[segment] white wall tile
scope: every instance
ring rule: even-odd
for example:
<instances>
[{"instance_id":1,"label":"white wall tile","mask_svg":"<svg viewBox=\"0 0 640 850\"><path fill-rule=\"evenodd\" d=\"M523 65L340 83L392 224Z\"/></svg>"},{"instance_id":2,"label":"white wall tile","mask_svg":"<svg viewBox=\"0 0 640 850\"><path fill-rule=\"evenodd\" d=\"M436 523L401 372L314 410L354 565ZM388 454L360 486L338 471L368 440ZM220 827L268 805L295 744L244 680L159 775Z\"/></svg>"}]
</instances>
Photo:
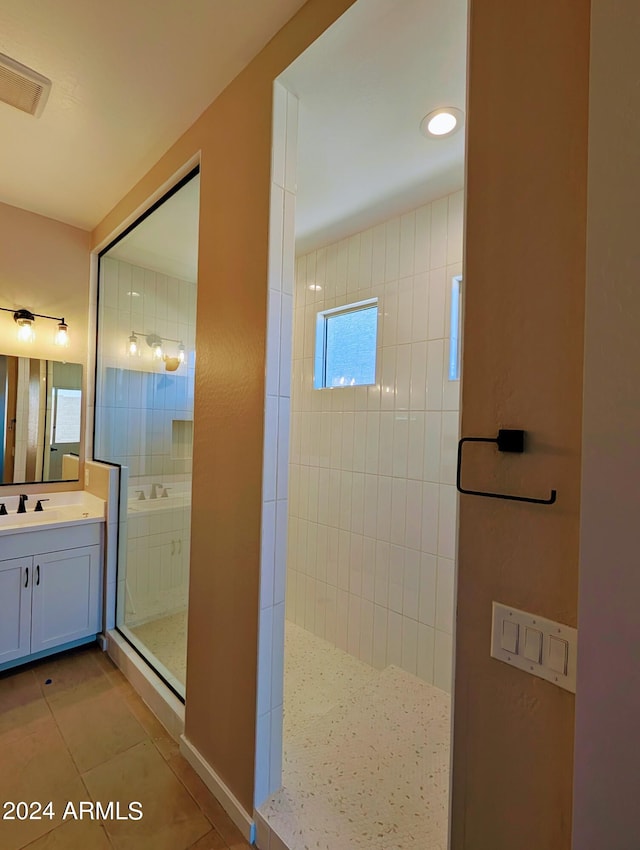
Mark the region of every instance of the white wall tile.
<instances>
[{"instance_id":1,"label":"white wall tile","mask_svg":"<svg viewBox=\"0 0 640 850\"><path fill-rule=\"evenodd\" d=\"M407 457L408 463L407 475L409 479L413 479L422 480L424 468L424 438L425 414L421 412L416 412L412 411L409 417L408 453Z\"/></svg>"},{"instance_id":2,"label":"white wall tile","mask_svg":"<svg viewBox=\"0 0 640 850\"><path fill-rule=\"evenodd\" d=\"M373 232L371 228L361 233L358 277L359 283L359 289L364 289L368 290L372 284L372 262L373 240Z\"/></svg>"},{"instance_id":3,"label":"white wall tile","mask_svg":"<svg viewBox=\"0 0 640 850\"><path fill-rule=\"evenodd\" d=\"M256 726L256 753L255 776L255 788L254 793L257 806L261 804L268 798L270 791L269 783L270 779L269 769L270 759L270 743L271 735L270 724L271 718L269 712L258 716ZM259 837L260 848L269 848L268 833Z\"/></svg>"},{"instance_id":4,"label":"white wall tile","mask_svg":"<svg viewBox=\"0 0 640 850\"><path fill-rule=\"evenodd\" d=\"M442 413L441 454L440 481L447 484L455 484L456 480L457 462L457 450L459 435L459 415L457 411L448 411Z\"/></svg>"},{"instance_id":5,"label":"white wall tile","mask_svg":"<svg viewBox=\"0 0 640 850\"><path fill-rule=\"evenodd\" d=\"M410 406L412 410L418 410L422 411L426 409L427 354L428 350L426 342L416 342L411 345L411 373L410 396Z\"/></svg>"},{"instance_id":6,"label":"white wall tile","mask_svg":"<svg viewBox=\"0 0 640 850\"><path fill-rule=\"evenodd\" d=\"M281 291L282 285L283 243L284 211L284 189L272 182L270 200L269 239L269 288ZM137 301L141 299L130 299Z\"/></svg>"},{"instance_id":7,"label":"white wall tile","mask_svg":"<svg viewBox=\"0 0 640 850\"><path fill-rule=\"evenodd\" d=\"M399 545L403 545L405 541L407 481L405 478L392 478L392 493L391 510L390 541Z\"/></svg>"},{"instance_id":8,"label":"white wall tile","mask_svg":"<svg viewBox=\"0 0 640 850\"><path fill-rule=\"evenodd\" d=\"M376 543L375 539L371 537L363 537L363 544L362 575L362 595L363 599L373 602L375 598L375 573Z\"/></svg>"},{"instance_id":9,"label":"white wall tile","mask_svg":"<svg viewBox=\"0 0 640 850\"><path fill-rule=\"evenodd\" d=\"M415 213L415 240L414 269L416 274L425 271L430 268L430 246L431 224L431 205L427 204L417 209Z\"/></svg>"},{"instance_id":10,"label":"white wall tile","mask_svg":"<svg viewBox=\"0 0 640 850\"><path fill-rule=\"evenodd\" d=\"M444 340L432 340L428 342L427 355L427 380L426 403L427 410L442 410L444 354Z\"/></svg>"},{"instance_id":11,"label":"white wall tile","mask_svg":"<svg viewBox=\"0 0 640 850\"><path fill-rule=\"evenodd\" d=\"M412 310L411 341L414 342L428 339L429 315L429 273L425 271L418 274L413 278L413 297Z\"/></svg>"},{"instance_id":12,"label":"white wall tile","mask_svg":"<svg viewBox=\"0 0 640 850\"><path fill-rule=\"evenodd\" d=\"M284 630L285 626L284 605L284 601L274 607L272 638L271 663L271 708L272 710L283 704L284 660Z\"/></svg>"},{"instance_id":13,"label":"white wall tile","mask_svg":"<svg viewBox=\"0 0 640 850\"><path fill-rule=\"evenodd\" d=\"M394 281L398 279L399 273L400 245L400 222L398 218L392 218L386 224L386 251L385 274L385 282Z\"/></svg>"},{"instance_id":14,"label":"white wall tile","mask_svg":"<svg viewBox=\"0 0 640 850\"><path fill-rule=\"evenodd\" d=\"M463 256L463 220L464 192L461 190L449 196L448 203L447 264L462 262Z\"/></svg>"},{"instance_id":15,"label":"white wall tile","mask_svg":"<svg viewBox=\"0 0 640 850\"><path fill-rule=\"evenodd\" d=\"M421 550L422 524L422 482L414 480L407 480L406 485L405 533L404 544L411 549L417 550Z\"/></svg>"},{"instance_id":16,"label":"white wall tile","mask_svg":"<svg viewBox=\"0 0 640 850\"><path fill-rule=\"evenodd\" d=\"M263 503L261 539L261 577L260 600L261 608L273 605L274 574L275 566L275 544L276 522L276 503L272 501Z\"/></svg>"},{"instance_id":17,"label":"white wall tile","mask_svg":"<svg viewBox=\"0 0 640 850\"><path fill-rule=\"evenodd\" d=\"M378 669L383 669L387 664L387 648L388 626L388 609L384 606L375 604L374 607L373 649L373 666Z\"/></svg>"},{"instance_id":18,"label":"white wall tile","mask_svg":"<svg viewBox=\"0 0 640 850\"><path fill-rule=\"evenodd\" d=\"M365 663L372 665L373 661L373 640L374 618L374 606L372 602L362 598L360 612L360 640L358 657Z\"/></svg>"},{"instance_id":19,"label":"white wall tile","mask_svg":"<svg viewBox=\"0 0 640 850\"><path fill-rule=\"evenodd\" d=\"M379 424L378 465L378 473L382 476L390 476L393 471L393 445L395 414L391 411L385 411L380 414Z\"/></svg>"},{"instance_id":20,"label":"white wall tile","mask_svg":"<svg viewBox=\"0 0 640 850\"><path fill-rule=\"evenodd\" d=\"M430 268L432 269L441 267L447 265L447 229L448 207L448 198L444 197L436 201L431 204L431 223L430 236L431 240L430 249Z\"/></svg>"},{"instance_id":21,"label":"white wall tile","mask_svg":"<svg viewBox=\"0 0 640 850\"><path fill-rule=\"evenodd\" d=\"M387 655L387 663L402 667L402 615L389 609L388 618Z\"/></svg>"},{"instance_id":22,"label":"white wall tile","mask_svg":"<svg viewBox=\"0 0 640 850\"><path fill-rule=\"evenodd\" d=\"M294 258L295 230L295 195L286 190L284 200L283 244L282 281L282 291L290 295L293 293L295 269Z\"/></svg>"},{"instance_id":23,"label":"white wall tile","mask_svg":"<svg viewBox=\"0 0 640 850\"><path fill-rule=\"evenodd\" d=\"M434 668L434 658L435 632L432 627L418 623L417 669L417 675L426 682L433 682Z\"/></svg>"},{"instance_id":24,"label":"white wall tile","mask_svg":"<svg viewBox=\"0 0 640 850\"><path fill-rule=\"evenodd\" d=\"M405 551L402 546L392 544L390 547L389 576L388 607L392 610L400 614L403 610L404 574L404 561Z\"/></svg>"},{"instance_id":25,"label":"white wall tile","mask_svg":"<svg viewBox=\"0 0 640 850\"><path fill-rule=\"evenodd\" d=\"M337 594L336 636L335 639L335 645L344 651L348 651L348 628L349 606L349 595L347 591L338 589Z\"/></svg>"},{"instance_id":26,"label":"white wall tile","mask_svg":"<svg viewBox=\"0 0 640 850\"><path fill-rule=\"evenodd\" d=\"M361 599L358 595L349 594L349 601L348 622L347 651L353 656L358 657L360 649L360 617Z\"/></svg>"},{"instance_id":27,"label":"white wall tile","mask_svg":"<svg viewBox=\"0 0 640 850\"><path fill-rule=\"evenodd\" d=\"M410 212L400 217L400 243L399 266L399 277L404 278L413 275L414 271L415 256L416 226L416 217L415 212Z\"/></svg>"},{"instance_id":28,"label":"white wall tile","mask_svg":"<svg viewBox=\"0 0 640 850\"><path fill-rule=\"evenodd\" d=\"M285 164L285 188L290 192L296 193L296 186L297 150L298 128L298 113L299 105L298 98L288 90L287 93L286 145Z\"/></svg>"},{"instance_id":29,"label":"white wall tile","mask_svg":"<svg viewBox=\"0 0 640 850\"><path fill-rule=\"evenodd\" d=\"M258 716L271 710L271 686L272 678L271 661L273 630L273 607L261 608L259 619L258 675L257 692L257 706Z\"/></svg>"},{"instance_id":30,"label":"white wall tile","mask_svg":"<svg viewBox=\"0 0 640 850\"><path fill-rule=\"evenodd\" d=\"M294 328L291 391L291 467L288 486L290 526L288 535L290 584L287 590L287 612L305 627L378 668L393 662L431 681L435 675L436 632L447 635L452 626L453 553L456 503L452 498L458 431L459 382L451 387L445 376L448 290L451 275L462 271L455 246L460 240L460 199L444 198L297 259L296 303ZM323 309L370 297L378 297L380 312L376 386L317 391L312 389L316 312ZM285 327L290 304L280 301L280 353ZM287 373L279 368L273 394L287 392ZM272 595L280 600L285 588L275 586ZM311 277L323 290L308 289ZM438 556L441 562L440 584L436 581ZM278 468L277 482L283 482L282 469Z\"/></svg>"},{"instance_id":31,"label":"white wall tile","mask_svg":"<svg viewBox=\"0 0 640 850\"><path fill-rule=\"evenodd\" d=\"M390 560L390 543L382 541L376 541L375 580L375 604L386 609L389 603L389 582Z\"/></svg>"},{"instance_id":32,"label":"white wall tile","mask_svg":"<svg viewBox=\"0 0 640 850\"><path fill-rule=\"evenodd\" d=\"M420 567L421 555L419 551L409 549L405 549L404 558L403 599L402 612L404 616L418 621L419 605Z\"/></svg>"},{"instance_id":33,"label":"white wall tile","mask_svg":"<svg viewBox=\"0 0 640 850\"><path fill-rule=\"evenodd\" d=\"M413 338L413 305L414 299L413 278L405 278L398 283L397 304L396 344L403 345L410 343ZM403 374L399 366L399 375Z\"/></svg>"},{"instance_id":34,"label":"white wall tile","mask_svg":"<svg viewBox=\"0 0 640 850\"><path fill-rule=\"evenodd\" d=\"M436 591L437 559L435 555L421 552L419 586L419 597L418 618L420 622L431 627L435 626L436 616Z\"/></svg>"},{"instance_id":35,"label":"white wall tile","mask_svg":"<svg viewBox=\"0 0 640 850\"><path fill-rule=\"evenodd\" d=\"M455 573L454 562L446 558L437 558L437 565L436 611L436 629L452 634L453 632L454 610L454 595Z\"/></svg>"},{"instance_id":36,"label":"white wall tile","mask_svg":"<svg viewBox=\"0 0 640 850\"><path fill-rule=\"evenodd\" d=\"M445 337L445 311L447 278L446 269L444 267L430 271L429 276L429 292L428 315L427 336L428 340L441 339Z\"/></svg>"},{"instance_id":37,"label":"white wall tile","mask_svg":"<svg viewBox=\"0 0 640 850\"><path fill-rule=\"evenodd\" d=\"M398 411L393 416L393 440L391 474L395 477L407 478L408 454L409 426L409 412Z\"/></svg>"},{"instance_id":38,"label":"white wall tile","mask_svg":"<svg viewBox=\"0 0 640 850\"><path fill-rule=\"evenodd\" d=\"M406 617L402 617L402 652L401 665L403 669L415 675L417 671L418 630L418 622Z\"/></svg>"},{"instance_id":39,"label":"white wall tile","mask_svg":"<svg viewBox=\"0 0 640 850\"><path fill-rule=\"evenodd\" d=\"M450 693L451 689L453 656L452 651L452 636L443 632L436 630L435 634L434 657L434 685Z\"/></svg>"},{"instance_id":40,"label":"white wall tile","mask_svg":"<svg viewBox=\"0 0 640 850\"><path fill-rule=\"evenodd\" d=\"M276 789L281 785L282 779L283 734L283 719L282 704L276 709L272 710L270 714L270 750L269 773L270 789Z\"/></svg>"},{"instance_id":41,"label":"white wall tile","mask_svg":"<svg viewBox=\"0 0 640 850\"><path fill-rule=\"evenodd\" d=\"M348 295L355 297L355 293L360 289L359 277L360 265L360 234L358 233L349 238L348 243L347 270L347 291Z\"/></svg>"},{"instance_id":42,"label":"white wall tile","mask_svg":"<svg viewBox=\"0 0 640 850\"><path fill-rule=\"evenodd\" d=\"M422 511L422 551L434 554L438 554L438 525L439 503L439 485L424 481L423 486Z\"/></svg>"},{"instance_id":43,"label":"white wall tile","mask_svg":"<svg viewBox=\"0 0 640 850\"><path fill-rule=\"evenodd\" d=\"M455 486L449 485L440 485L439 504L438 547L438 554L443 557L452 559L455 558L457 519L457 492Z\"/></svg>"},{"instance_id":44,"label":"white wall tile","mask_svg":"<svg viewBox=\"0 0 640 850\"><path fill-rule=\"evenodd\" d=\"M396 387L395 410L408 410L410 405L411 369L411 344L397 345L396 368Z\"/></svg>"}]
</instances>

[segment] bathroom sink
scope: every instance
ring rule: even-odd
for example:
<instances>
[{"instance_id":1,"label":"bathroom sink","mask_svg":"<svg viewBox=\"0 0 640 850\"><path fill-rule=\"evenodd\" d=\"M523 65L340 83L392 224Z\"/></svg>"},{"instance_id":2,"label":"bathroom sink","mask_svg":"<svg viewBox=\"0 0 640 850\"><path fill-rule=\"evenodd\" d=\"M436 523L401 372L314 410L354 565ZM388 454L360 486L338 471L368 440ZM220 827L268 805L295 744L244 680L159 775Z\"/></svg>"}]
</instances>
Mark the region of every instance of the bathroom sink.
<instances>
[{"instance_id":1,"label":"bathroom sink","mask_svg":"<svg viewBox=\"0 0 640 850\"><path fill-rule=\"evenodd\" d=\"M95 507L81 504L71 504L69 505L60 505L55 508L41 511L30 511L21 514L13 513L0 516L0 535L25 531L35 527L62 526L79 523L100 521L104 520L104 507L101 511Z\"/></svg>"}]
</instances>

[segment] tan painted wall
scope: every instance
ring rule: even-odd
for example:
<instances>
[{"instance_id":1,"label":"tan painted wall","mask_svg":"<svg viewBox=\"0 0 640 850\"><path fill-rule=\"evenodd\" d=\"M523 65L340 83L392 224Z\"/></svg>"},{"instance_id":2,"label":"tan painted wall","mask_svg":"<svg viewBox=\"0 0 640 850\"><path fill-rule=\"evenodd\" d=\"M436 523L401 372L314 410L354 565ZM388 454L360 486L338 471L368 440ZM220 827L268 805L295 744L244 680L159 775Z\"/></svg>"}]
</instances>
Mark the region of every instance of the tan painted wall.
<instances>
[{"instance_id":1,"label":"tan painted wall","mask_svg":"<svg viewBox=\"0 0 640 850\"><path fill-rule=\"evenodd\" d=\"M0 307L23 308L42 314L64 317L69 325L70 344L67 349L61 349L53 344L56 323L36 318L35 328L36 340L27 346L17 340L15 324L11 313L0 312L0 351L4 354L24 356L28 348L28 356L56 360L62 359L83 364L83 382L86 399L88 338L90 233L43 216L0 203ZM41 492L52 489L78 489L79 485L48 485L38 484L30 488L23 485L10 485L3 489L3 494L34 491Z\"/></svg>"},{"instance_id":2,"label":"tan painted wall","mask_svg":"<svg viewBox=\"0 0 640 850\"><path fill-rule=\"evenodd\" d=\"M186 736L218 773L247 810L252 811L256 697L257 632L267 278L267 261L271 144L272 80L351 4L351 0L310 0L93 232L93 245L98 245L197 152L201 151L200 239L198 284L192 539L186 725Z\"/></svg>"},{"instance_id":3,"label":"tan painted wall","mask_svg":"<svg viewBox=\"0 0 640 850\"><path fill-rule=\"evenodd\" d=\"M505 0L471 0L465 282L466 291L462 415L462 435L495 436L499 427L522 427L530 433L530 451L521 457L498 456L493 447L469 447L465 485L541 497L556 487L559 497L556 506L536 506L461 496L454 751L453 848L457 850L538 850L570 847L574 696L489 657L492 599L576 625L578 563L586 205L586 161L589 25L589 0L544 0L535 4Z\"/></svg>"},{"instance_id":4,"label":"tan painted wall","mask_svg":"<svg viewBox=\"0 0 640 850\"><path fill-rule=\"evenodd\" d=\"M638 550L638 507L640 503L640 310L638 218L638 145L640 137L640 56L636 39L640 26L640 7L636 0L592 0L592 43L590 88L588 244L586 309L581 546L579 615L580 633L576 714L574 850L636 850L640 845L640 773L637 749L640 691L638 671L640 576Z\"/></svg>"}]
</instances>

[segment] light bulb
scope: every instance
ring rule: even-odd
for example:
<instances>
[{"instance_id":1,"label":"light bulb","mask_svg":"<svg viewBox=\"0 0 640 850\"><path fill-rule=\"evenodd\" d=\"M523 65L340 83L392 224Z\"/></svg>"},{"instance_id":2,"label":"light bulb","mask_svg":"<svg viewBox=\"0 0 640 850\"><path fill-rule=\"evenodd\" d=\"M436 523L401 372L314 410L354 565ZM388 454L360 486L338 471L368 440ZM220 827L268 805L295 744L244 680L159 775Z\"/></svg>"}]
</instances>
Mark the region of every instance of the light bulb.
<instances>
[{"instance_id":1,"label":"light bulb","mask_svg":"<svg viewBox=\"0 0 640 850\"><path fill-rule=\"evenodd\" d=\"M185 352L185 347L184 345L181 341L178 347L178 357L179 361L181 364L185 362L186 353Z\"/></svg>"},{"instance_id":2,"label":"light bulb","mask_svg":"<svg viewBox=\"0 0 640 850\"><path fill-rule=\"evenodd\" d=\"M69 345L68 325L63 320L58 324L58 329L55 336L55 344L59 346L63 346L65 347Z\"/></svg>"},{"instance_id":3,"label":"light bulb","mask_svg":"<svg viewBox=\"0 0 640 850\"><path fill-rule=\"evenodd\" d=\"M19 340L23 342L32 342L35 336L33 330L32 321L27 319L18 320L18 328L17 335Z\"/></svg>"},{"instance_id":4,"label":"light bulb","mask_svg":"<svg viewBox=\"0 0 640 850\"><path fill-rule=\"evenodd\" d=\"M132 332L129 338L128 345L128 352L130 356L135 356L138 352L138 346L136 334Z\"/></svg>"},{"instance_id":5,"label":"light bulb","mask_svg":"<svg viewBox=\"0 0 640 850\"><path fill-rule=\"evenodd\" d=\"M456 117L450 113L442 112L430 119L427 125L428 132L435 136L445 135L451 132L456 127L457 121Z\"/></svg>"},{"instance_id":6,"label":"light bulb","mask_svg":"<svg viewBox=\"0 0 640 850\"><path fill-rule=\"evenodd\" d=\"M422 120L420 127L423 134L428 138L440 138L448 136L454 133L461 127L464 115L462 111L454 107L447 107L434 110L426 115Z\"/></svg>"},{"instance_id":7,"label":"light bulb","mask_svg":"<svg viewBox=\"0 0 640 850\"><path fill-rule=\"evenodd\" d=\"M160 343L157 343L153 345L153 358L157 360L161 360L163 356L162 347Z\"/></svg>"}]
</instances>

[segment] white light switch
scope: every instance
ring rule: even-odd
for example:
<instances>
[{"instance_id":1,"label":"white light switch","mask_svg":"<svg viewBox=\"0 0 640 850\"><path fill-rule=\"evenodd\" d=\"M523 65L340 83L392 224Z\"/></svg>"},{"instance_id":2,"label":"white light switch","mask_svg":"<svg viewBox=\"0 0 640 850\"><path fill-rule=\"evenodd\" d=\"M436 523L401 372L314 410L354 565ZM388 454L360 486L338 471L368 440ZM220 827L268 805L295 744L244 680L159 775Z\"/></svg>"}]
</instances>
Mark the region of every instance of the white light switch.
<instances>
[{"instance_id":1,"label":"white light switch","mask_svg":"<svg viewBox=\"0 0 640 850\"><path fill-rule=\"evenodd\" d=\"M525 628L524 649L523 654L525 658L538 664L541 662L542 646L542 632L536 629L530 628Z\"/></svg>"},{"instance_id":2,"label":"white light switch","mask_svg":"<svg viewBox=\"0 0 640 850\"><path fill-rule=\"evenodd\" d=\"M565 675L567 671L568 645L567 641L551 636L548 641L548 658L547 663L550 669L561 674Z\"/></svg>"},{"instance_id":3,"label":"white light switch","mask_svg":"<svg viewBox=\"0 0 640 850\"><path fill-rule=\"evenodd\" d=\"M510 620L504 619L502 625L501 648L510 653L518 653L518 647L519 627L517 623Z\"/></svg>"},{"instance_id":4,"label":"white light switch","mask_svg":"<svg viewBox=\"0 0 640 850\"><path fill-rule=\"evenodd\" d=\"M562 688L575 693L575 687L577 663L577 630L565 624L494 601L492 607L492 620L491 653L492 657L517 668L530 675L534 675Z\"/></svg>"}]
</instances>

